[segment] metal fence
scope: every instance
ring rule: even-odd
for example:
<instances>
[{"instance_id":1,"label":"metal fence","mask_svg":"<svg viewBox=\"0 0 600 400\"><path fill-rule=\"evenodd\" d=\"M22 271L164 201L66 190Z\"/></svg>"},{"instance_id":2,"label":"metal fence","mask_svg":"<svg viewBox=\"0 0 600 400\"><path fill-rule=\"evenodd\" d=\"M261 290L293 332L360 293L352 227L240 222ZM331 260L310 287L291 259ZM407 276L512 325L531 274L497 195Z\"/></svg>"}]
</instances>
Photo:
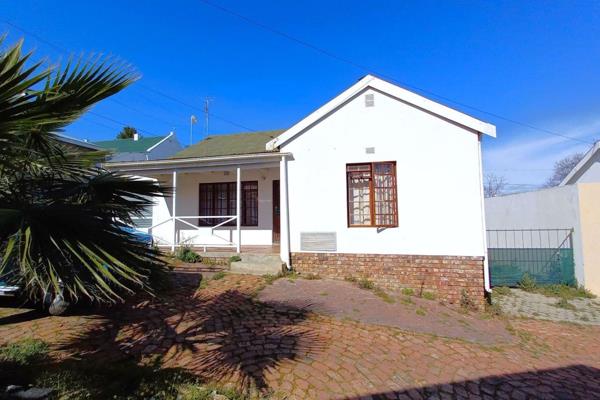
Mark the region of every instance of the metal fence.
<instances>
[{"instance_id":1,"label":"metal fence","mask_svg":"<svg viewBox=\"0 0 600 400\"><path fill-rule=\"evenodd\" d=\"M572 237L573 229L520 229L516 230L487 230L488 256L492 286L516 286L526 273L540 284L549 284L560 283L571 284L575 283Z\"/></svg>"}]
</instances>

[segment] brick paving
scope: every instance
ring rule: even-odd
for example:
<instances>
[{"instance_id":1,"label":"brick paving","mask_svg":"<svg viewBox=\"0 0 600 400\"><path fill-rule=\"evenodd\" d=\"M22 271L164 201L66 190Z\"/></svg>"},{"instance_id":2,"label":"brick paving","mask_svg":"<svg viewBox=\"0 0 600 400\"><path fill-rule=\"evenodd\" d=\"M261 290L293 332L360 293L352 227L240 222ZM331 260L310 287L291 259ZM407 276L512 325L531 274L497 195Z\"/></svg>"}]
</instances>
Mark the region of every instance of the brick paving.
<instances>
[{"instance_id":1,"label":"brick paving","mask_svg":"<svg viewBox=\"0 0 600 400\"><path fill-rule=\"evenodd\" d=\"M561 321L583 324L600 325L600 299L577 298L567 301L574 307L573 309L567 308L557 307L558 298L545 296L538 293L532 293L517 289L510 289L511 293L509 295L495 296L495 299L504 313L514 316L520 317L541 319L560 322Z\"/></svg>"},{"instance_id":2,"label":"brick paving","mask_svg":"<svg viewBox=\"0 0 600 400\"><path fill-rule=\"evenodd\" d=\"M154 299L142 299L98 314L50 317L4 309L0 315L0 344L28 337L38 337L51 343L55 357L98 357L99 362L117 359L126 355L140 359L161 355L166 366L184 367L204 378L247 388L254 387L277 398L298 399L525 399L529 398L552 399L600 398L600 327L563 324L546 321L517 319L510 322L516 340L509 344L489 346L426 334L410 333L394 328L324 316L274 301L263 303L256 301L256 293L264 284L263 279L255 276L229 275L196 291L198 275L188 273L181 276L173 293Z\"/></svg>"}]
</instances>

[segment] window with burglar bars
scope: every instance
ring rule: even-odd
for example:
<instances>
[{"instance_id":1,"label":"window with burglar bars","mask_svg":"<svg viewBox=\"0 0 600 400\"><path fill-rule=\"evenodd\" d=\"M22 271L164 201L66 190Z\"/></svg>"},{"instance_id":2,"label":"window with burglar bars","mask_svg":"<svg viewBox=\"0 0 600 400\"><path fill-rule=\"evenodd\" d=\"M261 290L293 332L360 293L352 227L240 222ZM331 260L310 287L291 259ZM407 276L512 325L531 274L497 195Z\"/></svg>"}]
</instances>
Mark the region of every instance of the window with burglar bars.
<instances>
[{"instance_id":1,"label":"window with burglar bars","mask_svg":"<svg viewBox=\"0 0 600 400\"><path fill-rule=\"evenodd\" d=\"M348 208L348 227L398 227L396 173L396 162L376 162L374 163L348 164L346 168Z\"/></svg>"},{"instance_id":2,"label":"window with burglar bars","mask_svg":"<svg viewBox=\"0 0 600 400\"><path fill-rule=\"evenodd\" d=\"M199 215L204 216L231 216L236 215L236 182L227 182L223 183L204 183L199 185ZM258 226L258 181L246 181L241 183L241 220L240 222L242 226ZM216 225L226 220L225 218L221 219L201 219L197 222L199 226L211 226ZM236 225L235 219L227 223L228 226Z\"/></svg>"}]
</instances>

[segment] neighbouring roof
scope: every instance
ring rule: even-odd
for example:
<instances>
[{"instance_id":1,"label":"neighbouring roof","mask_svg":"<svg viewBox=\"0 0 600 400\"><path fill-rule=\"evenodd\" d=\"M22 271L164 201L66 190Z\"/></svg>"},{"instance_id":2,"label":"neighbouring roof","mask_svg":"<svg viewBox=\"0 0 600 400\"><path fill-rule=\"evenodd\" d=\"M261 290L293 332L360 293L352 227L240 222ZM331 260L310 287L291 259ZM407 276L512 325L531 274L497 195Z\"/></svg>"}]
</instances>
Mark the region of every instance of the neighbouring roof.
<instances>
[{"instance_id":1,"label":"neighbouring roof","mask_svg":"<svg viewBox=\"0 0 600 400\"><path fill-rule=\"evenodd\" d=\"M600 154L600 141L597 141L586 153L583 157L573 168L567 175L559 185L560 186L564 186L576 182L581 176L598 158L595 154Z\"/></svg>"},{"instance_id":2,"label":"neighbouring roof","mask_svg":"<svg viewBox=\"0 0 600 400\"><path fill-rule=\"evenodd\" d=\"M239 155L257 153L266 153L266 144L284 132L286 130L271 130L269 131L264 131L210 136L195 144L175 154L172 158L212 157L218 156Z\"/></svg>"},{"instance_id":3,"label":"neighbouring roof","mask_svg":"<svg viewBox=\"0 0 600 400\"><path fill-rule=\"evenodd\" d=\"M137 140L131 139L119 139L95 142L94 144L104 149L112 151L116 153L140 153L145 152L169 136L169 135L164 136L142 137Z\"/></svg>"},{"instance_id":4,"label":"neighbouring roof","mask_svg":"<svg viewBox=\"0 0 600 400\"><path fill-rule=\"evenodd\" d=\"M348 101L368 88L372 88L407 103L477 132L494 137L496 136L496 126L485 122L426 98L403 88L399 86L376 77L372 75L367 75L343 92L287 130L281 135L267 144L267 149L271 150L278 148L304 132L311 126L332 113Z\"/></svg>"},{"instance_id":5,"label":"neighbouring roof","mask_svg":"<svg viewBox=\"0 0 600 400\"><path fill-rule=\"evenodd\" d=\"M92 143L88 142L84 140L77 139L63 134L58 134L57 132L56 136L58 140L68 145L71 145L76 147L85 149L90 150L100 150L100 147Z\"/></svg>"}]
</instances>

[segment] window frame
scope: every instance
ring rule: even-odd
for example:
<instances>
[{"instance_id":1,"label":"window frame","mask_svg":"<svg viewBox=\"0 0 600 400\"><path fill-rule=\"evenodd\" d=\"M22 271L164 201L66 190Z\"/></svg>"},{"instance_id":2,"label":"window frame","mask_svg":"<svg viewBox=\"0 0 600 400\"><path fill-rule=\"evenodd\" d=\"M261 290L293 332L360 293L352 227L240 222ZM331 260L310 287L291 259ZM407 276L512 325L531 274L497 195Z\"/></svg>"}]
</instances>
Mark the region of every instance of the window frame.
<instances>
[{"instance_id":1,"label":"window frame","mask_svg":"<svg viewBox=\"0 0 600 400\"><path fill-rule=\"evenodd\" d=\"M226 197L225 201L228 213L225 215L236 215L235 206L231 214L230 202L237 196L237 182L203 182L198 184L198 216L220 216L216 214L217 206L216 195L217 197L217 188L221 185L225 185L226 189ZM241 181L241 205L240 226L249 227L257 227L259 224L259 200L258 196L259 190L259 184L257 179L250 181ZM256 193L256 223L252 224L245 224L247 216L247 207L245 199L245 190L251 191ZM203 186L206 187L210 186L212 195L211 198L211 203L209 207L202 207L201 202L202 200ZM205 220L199 219L197 225L200 227L209 227L215 225L211 222L218 219ZM235 226L236 222L234 220L222 226ZM202 213L201 209L210 209L209 213ZM253 186L257 189L245 189L249 186ZM231 188L233 185L233 191Z\"/></svg>"},{"instance_id":2,"label":"window frame","mask_svg":"<svg viewBox=\"0 0 600 400\"><path fill-rule=\"evenodd\" d=\"M378 161L374 162L368 162L346 163L346 206L347 228L389 228L398 227L398 210L397 187L396 161ZM350 209L349 187L351 174L357 171L349 171L348 168L353 166L369 166L370 177L369 180L369 196L370 216L371 224L351 224ZM378 164L391 164L392 168L392 198L393 224L377 224L376 221L377 217L375 195L375 166Z\"/></svg>"}]
</instances>

